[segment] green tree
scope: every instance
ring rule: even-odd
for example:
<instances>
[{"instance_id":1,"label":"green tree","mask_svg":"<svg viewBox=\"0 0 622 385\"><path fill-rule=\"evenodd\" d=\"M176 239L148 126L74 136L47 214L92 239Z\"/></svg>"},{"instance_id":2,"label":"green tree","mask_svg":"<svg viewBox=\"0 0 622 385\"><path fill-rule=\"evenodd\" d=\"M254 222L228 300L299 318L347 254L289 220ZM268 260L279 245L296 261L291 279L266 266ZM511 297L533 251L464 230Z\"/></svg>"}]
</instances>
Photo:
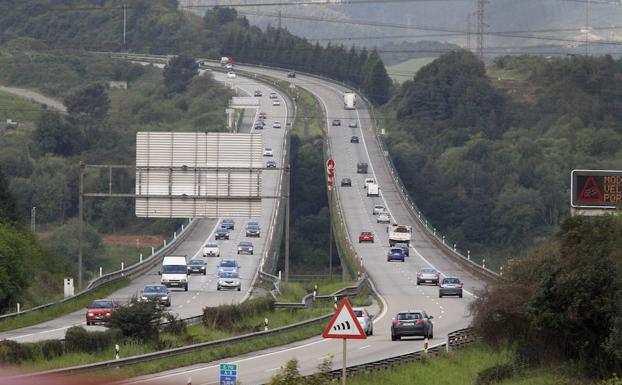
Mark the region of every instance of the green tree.
<instances>
[{"instance_id":1,"label":"green tree","mask_svg":"<svg viewBox=\"0 0 622 385\"><path fill-rule=\"evenodd\" d=\"M55 155L70 156L79 148L80 142L80 132L74 125L67 122L64 119L59 113L51 111L45 111L40 117L34 134L36 142L42 153Z\"/></svg>"},{"instance_id":2,"label":"green tree","mask_svg":"<svg viewBox=\"0 0 622 385\"><path fill-rule=\"evenodd\" d=\"M163 73L165 86L167 94L177 93L181 93L185 91L193 79L198 73L198 66L195 59L191 57L183 55L179 55L169 60L169 61L165 67Z\"/></svg>"},{"instance_id":3,"label":"green tree","mask_svg":"<svg viewBox=\"0 0 622 385\"><path fill-rule=\"evenodd\" d=\"M376 50L373 50L368 59L364 67L362 85L365 92L369 97L372 102L378 105L384 105L389 99L391 86L392 82L380 57ZM341 53L340 56L346 56L345 53Z\"/></svg>"},{"instance_id":4,"label":"green tree","mask_svg":"<svg viewBox=\"0 0 622 385\"><path fill-rule=\"evenodd\" d=\"M0 223L14 222L18 220L16 204L15 200L10 192L8 180L5 177L1 165L0 166Z\"/></svg>"},{"instance_id":5,"label":"green tree","mask_svg":"<svg viewBox=\"0 0 622 385\"><path fill-rule=\"evenodd\" d=\"M77 266L79 245L79 223L77 219L72 219L65 224L54 229L46 240L45 246L49 253L63 260L69 265L73 267ZM85 223L84 228L83 248L84 256L84 265L87 270L97 268L94 257L102 244L101 236L94 227Z\"/></svg>"},{"instance_id":6,"label":"green tree","mask_svg":"<svg viewBox=\"0 0 622 385\"><path fill-rule=\"evenodd\" d=\"M123 305L116 308L109 319L106 324L109 328L120 329L124 336L136 339L145 342L150 341L157 342L159 338L159 330L158 326L165 314L163 308L155 301L139 301L134 297L128 305Z\"/></svg>"},{"instance_id":7,"label":"green tree","mask_svg":"<svg viewBox=\"0 0 622 385\"><path fill-rule=\"evenodd\" d=\"M99 83L95 83L82 88L65 98L64 102L70 115L80 121L86 120L90 123L101 123L107 116L110 106L110 102L105 87Z\"/></svg>"}]
</instances>

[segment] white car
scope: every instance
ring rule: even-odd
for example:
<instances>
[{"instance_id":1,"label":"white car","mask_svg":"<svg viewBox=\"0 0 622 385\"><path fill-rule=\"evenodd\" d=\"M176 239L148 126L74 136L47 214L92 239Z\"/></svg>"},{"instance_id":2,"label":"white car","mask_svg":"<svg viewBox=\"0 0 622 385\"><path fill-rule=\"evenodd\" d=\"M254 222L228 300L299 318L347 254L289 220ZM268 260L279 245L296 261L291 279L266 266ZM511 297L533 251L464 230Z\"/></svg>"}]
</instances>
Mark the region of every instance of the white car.
<instances>
[{"instance_id":1,"label":"white car","mask_svg":"<svg viewBox=\"0 0 622 385\"><path fill-rule=\"evenodd\" d=\"M280 128L282 127L280 122L276 121L275 121L272 126L274 127L272 128Z\"/></svg>"},{"instance_id":2,"label":"white car","mask_svg":"<svg viewBox=\"0 0 622 385\"><path fill-rule=\"evenodd\" d=\"M206 257L211 256L220 257L219 247L218 244L214 243L207 243L204 247L203 252L203 256Z\"/></svg>"},{"instance_id":3,"label":"white car","mask_svg":"<svg viewBox=\"0 0 622 385\"><path fill-rule=\"evenodd\" d=\"M271 92L269 96L270 99L277 99L278 97L277 93L275 92Z\"/></svg>"},{"instance_id":4,"label":"white car","mask_svg":"<svg viewBox=\"0 0 622 385\"><path fill-rule=\"evenodd\" d=\"M225 65L225 67L226 69L231 70L233 69L233 64L229 64L231 63Z\"/></svg>"},{"instance_id":5,"label":"white car","mask_svg":"<svg viewBox=\"0 0 622 385\"><path fill-rule=\"evenodd\" d=\"M373 209L372 214L375 215L382 213L385 211L385 207L383 205L379 204L375 204Z\"/></svg>"},{"instance_id":6,"label":"white car","mask_svg":"<svg viewBox=\"0 0 622 385\"><path fill-rule=\"evenodd\" d=\"M274 106L280 106L280 101L278 100L274 100L272 104Z\"/></svg>"},{"instance_id":7,"label":"white car","mask_svg":"<svg viewBox=\"0 0 622 385\"><path fill-rule=\"evenodd\" d=\"M362 188L367 189L368 185L370 184L374 184L375 182L376 181L372 178L366 178L364 182L364 187Z\"/></svg>"},{"instance_id":8,"label":"white car","mask_svg":"<svg viewBox=\"0 0 622 385\"><path fill-rule=\"evenodd\" d=\"M227 78L234 79L232 78L236 78L236 74L235 73L230 71L230 72L227 73Z\"/></svg>"},{"instance_id":9,"label":"white car","mask_svg":"<svg viewBox=\"0 0 622 385\"><path fill-rule=\"evenodd\" d=\"M380 212L377 218L377 223L390 223L390 218L387 212Z\"/></svg>"},{"instance_id":10,"label":"white car","mask_svg":"<svg viewBox=\"0 0 622 385\"><path fill-rule=\"evenodd\" d=\"M273 155L273 150L270 148L267 147L264 149L263 156L272 157Z\"/></svg>"}]
</instances>

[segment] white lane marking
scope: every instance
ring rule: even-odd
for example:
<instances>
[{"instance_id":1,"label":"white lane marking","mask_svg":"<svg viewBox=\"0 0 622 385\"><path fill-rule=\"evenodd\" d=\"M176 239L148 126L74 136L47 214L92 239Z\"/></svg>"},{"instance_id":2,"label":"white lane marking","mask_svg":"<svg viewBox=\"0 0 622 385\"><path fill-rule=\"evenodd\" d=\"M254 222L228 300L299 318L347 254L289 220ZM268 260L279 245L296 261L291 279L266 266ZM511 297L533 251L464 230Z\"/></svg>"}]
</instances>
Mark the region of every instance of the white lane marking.
<instances>
[{"instance_id":1,"label":"white lane marking","mask_svg":"<svg viewBox=\"0 0 622 385\"><path fill-rule=\"evenodd\" d=\"M316 341L315 341L302 345L286 349L263 354L251 357L241 359L233 361L222 361L229 363L239 363L249 361L274 355L280 354L314 345L330 341L327 339L321 339ZM133 384L137 383L155 381L170 377L182 375L185 376L189 373L192 373L210 369L219 368L220 364L218 364L194 369L186 370L182 372L176 372L150 378L143 379L137 380L130 382L125 382L122 384Z\"/></svg>"},{"instance_id":2,"label":"white lane marking","mask_svg":"<svg viewBox=\"0 0 622 385\"><path fill-rule=\"evenodd\" d=\"M280 369L282 367L276 367L278 368L273 368L264 370L264 372L272 372Z\"/></svg>"},{"instance_id":3,"label":"white lane marking","mask_svg":"<svg viewBox=\"0 0 622 385\"><path fill-rule=\"evenodd\" d=\"M360 347L359 350L367 349L368 348L372 346L373 345L365 345L367 346Z\"/></svg>"},{"instance_id":4,"label":"white lane marking","mask_svg":"<svg viewBox=\"0 0 622 385\"><path fill-rule=\"evenodd\" d=\"M67 326L59 328L33 333L21 335L14 337L10 337L6 339L16 340L40 334L45 334L67 329L73 326L79 326L84 325L87 323L84 322L70 326Z\"/></svg>"},{"instance_id":5,"label":"white lane marking","mask_svg":"<svg viewBox=\"0 0 622 385\"><path fill-rule=\"evenodd\" d=\"M327 355L323 356L316 359L322 361L328 359L332 359L333 357L332 353Z\"/></svg>"}]
</instances>

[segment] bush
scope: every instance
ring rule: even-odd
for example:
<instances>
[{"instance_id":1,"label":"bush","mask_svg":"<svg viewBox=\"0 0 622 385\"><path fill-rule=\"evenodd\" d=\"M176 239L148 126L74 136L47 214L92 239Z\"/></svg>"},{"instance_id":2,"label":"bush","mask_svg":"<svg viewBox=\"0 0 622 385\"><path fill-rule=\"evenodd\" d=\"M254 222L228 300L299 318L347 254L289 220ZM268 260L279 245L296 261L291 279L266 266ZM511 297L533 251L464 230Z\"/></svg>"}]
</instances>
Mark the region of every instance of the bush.
<instances>
[{"instance_id":1,"label":"bush","mask_svg":"<svg viewBox=\"0 0 622 385\"><path fill-rule=\"evenodd\" d=\"M238 305L223 305L215 307L204 307L203 312L202 321L207 328L214 329L219 329L227 331L231 331L235 321L244 318L250 318L258 314L274 310L274 300L269 297L263 297L252 299Z\"/></svg>"},{"instance_id":2,"label":"bush","mask_svg":"<svg viewBox=\"0 0 622 385\"><path fill-rule=\"evenodd\" d=\"M63 343L59 340L46 340L38 343L40 347L41 353L44 358L48 360L63 355L64 351Z\"/></svg>"},{"instance_id":3,"label":"bush","mask_svg":"<svg viewBox=\"0 0 622 385\"><path fill-rule=\"evenodd\" d=\"M476 381L476 385L491 385L495 383L500 382L506 379L513 377L514 373L514 368L512 364L500 364L488 368L483 370L478 373Z\"/></svg>"},{"instance_id":4,"label":"bush","mask_svg":"<svg viewBox=\"0 0 622 385\"><path fill-rule=\"evenodd\" d=\"M107 323L107 327L119 329L124 336L137 339L141 341L153 341L157 342L159 338L159 330L158 325L166 313L156 301L138 301L133 298L128 306L120 306L115 309Z\"/></svg>"},{"instance_id":5,"label":"bush","mask_svg":"<svg viewBox=\"0 0 622 385\"><path fill-rule=\"evenodd\" d=\"M32 344L21 344L15 341L9 340L2 340L0 343L0 363L5 364L18 364L24 361L32 359L33 353Z\"/></svg>"},{"instance_id":6,"label":"bush","mask_svg":"<svg viewBox=\"0 0 622 385\"><path fill-rule=\"evenodd\" d=\"M164 331L173 335L180 336L184 334L187 330L186 325L183 320L170 313L165 314L166 323L163 328L163 332Z\"/></svg>"},{"instance_id":7,"label":"bush","mask_svg":"<svg viewBox=\"0 0 622 385\"><path fill-rule=\"evenodd\" d=\"M104 331L89 332L80 326L73 326L66 331L65 338L65 346L66 352L85 352L87 353L103 351L111 348L114 344L119 342L123 337L121 331L116 329L111 329Z\"/></svg>"}]
</instances>

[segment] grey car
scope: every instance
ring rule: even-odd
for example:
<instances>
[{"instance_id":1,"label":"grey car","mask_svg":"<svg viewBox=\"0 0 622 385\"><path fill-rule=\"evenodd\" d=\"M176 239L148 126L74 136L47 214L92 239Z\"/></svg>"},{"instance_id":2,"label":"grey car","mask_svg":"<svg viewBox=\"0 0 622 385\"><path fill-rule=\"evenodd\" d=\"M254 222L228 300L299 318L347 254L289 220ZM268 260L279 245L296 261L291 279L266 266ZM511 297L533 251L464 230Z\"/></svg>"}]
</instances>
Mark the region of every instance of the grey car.
<instances>
[{"instance_id":1,"label":"grey car","mask_svg":"<svg viewBox=\"0 0 622 385\"><path fill-rule=\"evenodd\" d=\"M458 277L447 277L442 279L439 288L439 298L442 298L444 296L457 296L462 299L463 295L463 284Z\"/></svg>"},{"instance_id":2,"label":"grey car","mask_svg":"<svg viewBox=\"0 0 622 385\"><path fill-rule=\"evenodd\" d=\"M407 257L409 256L409 246L407 243L399 242L394 244L394 247L397 247L402 249Z\"/></svg>"},{"instance_id":3,"label":"grey car","mask_svg":"<svg viewBox=\"0 0 622 385\"><path fill-rule=\"evenodd\" d=\"M418 336L430 339L433 339L433 325L431 321L433 317L422 310L411 310L407 311L401 311L396 314L392 321L391 330L391 338L393 341L398 340L402 337Z\"/></svg>"},{"instance_id":4,"label":"grey car","mask_svg":"<svg viewBox=\"0 0 622 385\"><path fill-rule=\"evenodd\" d=\"M425 283L429 282L435 284L433 285L438 285L440 281L440 274L436 269L432 268L424 268L420 270L419 270L417 274L417 285L420 285L421 283Z\"/></svg>"},{"instance_id":5,"label":"grey car","mask_svg":"<svg viewBox=\"0 0 622 385\"><path fill-rule=\"evenodd\" d=\"M246 228L246 236L249 237L260 237L260 227L257 225L253 225L249 224Z\"/></svg>"},{"instance_id":6,"label":"grey car","mask_svg":"<svg viewBox=\"0 0 622 385\"><path fill-rule=\"evenodd\" d=\"M222 227L215 232L215 239L217 240L221 239L220 240L224 239L225 240L229 240L229 232L226 228Z\"/></svg>"},{"instance_id":7,"label":"grey car","mask_svg":"<svg viewBox=\"0 0 622 385\"><path fill-rule=\"evenodd\" d=\"M221 227L223 227L229 230L234 230L235 224L234 220L229 218L224 218L221 223Z\"/></svg>"},{"instance_id":8,"label":"grey car","mask_svg":"<svg viewBox=\"0 0 622 385\"><path fill-rule=\"evenodd\" d=\"M163 285L146 285L143 289L140 297L141 301L156 301L161 304L167 307L171 307L171 302L170 295L169 291L167 287Z\"/></svg>"},{"instance_id":9,"label":"grey car","mask_svg":"<svg viewBox=\"0 0 622 385\"><path fill-rule=\"evenodd\" d=\"M240 266L237 260L231 259L221 259L217 265L218 269L218 275L222 274L224 272L233 271L238 272L240 268Z\"/></svg>"},{"instance_id":10,"label":"grey car","mask_svg":"<svg viewBox=\"0 0 622 385\"><path fill-rule=\"evenodd\" d=\"M372 320L373 316L364 308L353 308L353 311L363 330L367 336L373 335L373 324Z\"/></svg>"},{"instance_id":11,"label":"grey car","mask_svg":"<svg viewBox=\"0 0 622 385\"><path fill-rule=\"evenodd\" d=\"M243 241L238 244L237 254L249 254L253 255L254 249L253 245L251 242Z\"/></svg>"},{"instance_id":12,"label":"grey car","mask_svg":"<svg viewBox=\"0 0 622 385\"><path fill-rule=\"evenodd\" d=\"M187 269L187 273L188 275L196 273L204 275L206 275L206 263L204 260L200 259L193 259L188 262Z\"/></svg>"}]
</instances>

